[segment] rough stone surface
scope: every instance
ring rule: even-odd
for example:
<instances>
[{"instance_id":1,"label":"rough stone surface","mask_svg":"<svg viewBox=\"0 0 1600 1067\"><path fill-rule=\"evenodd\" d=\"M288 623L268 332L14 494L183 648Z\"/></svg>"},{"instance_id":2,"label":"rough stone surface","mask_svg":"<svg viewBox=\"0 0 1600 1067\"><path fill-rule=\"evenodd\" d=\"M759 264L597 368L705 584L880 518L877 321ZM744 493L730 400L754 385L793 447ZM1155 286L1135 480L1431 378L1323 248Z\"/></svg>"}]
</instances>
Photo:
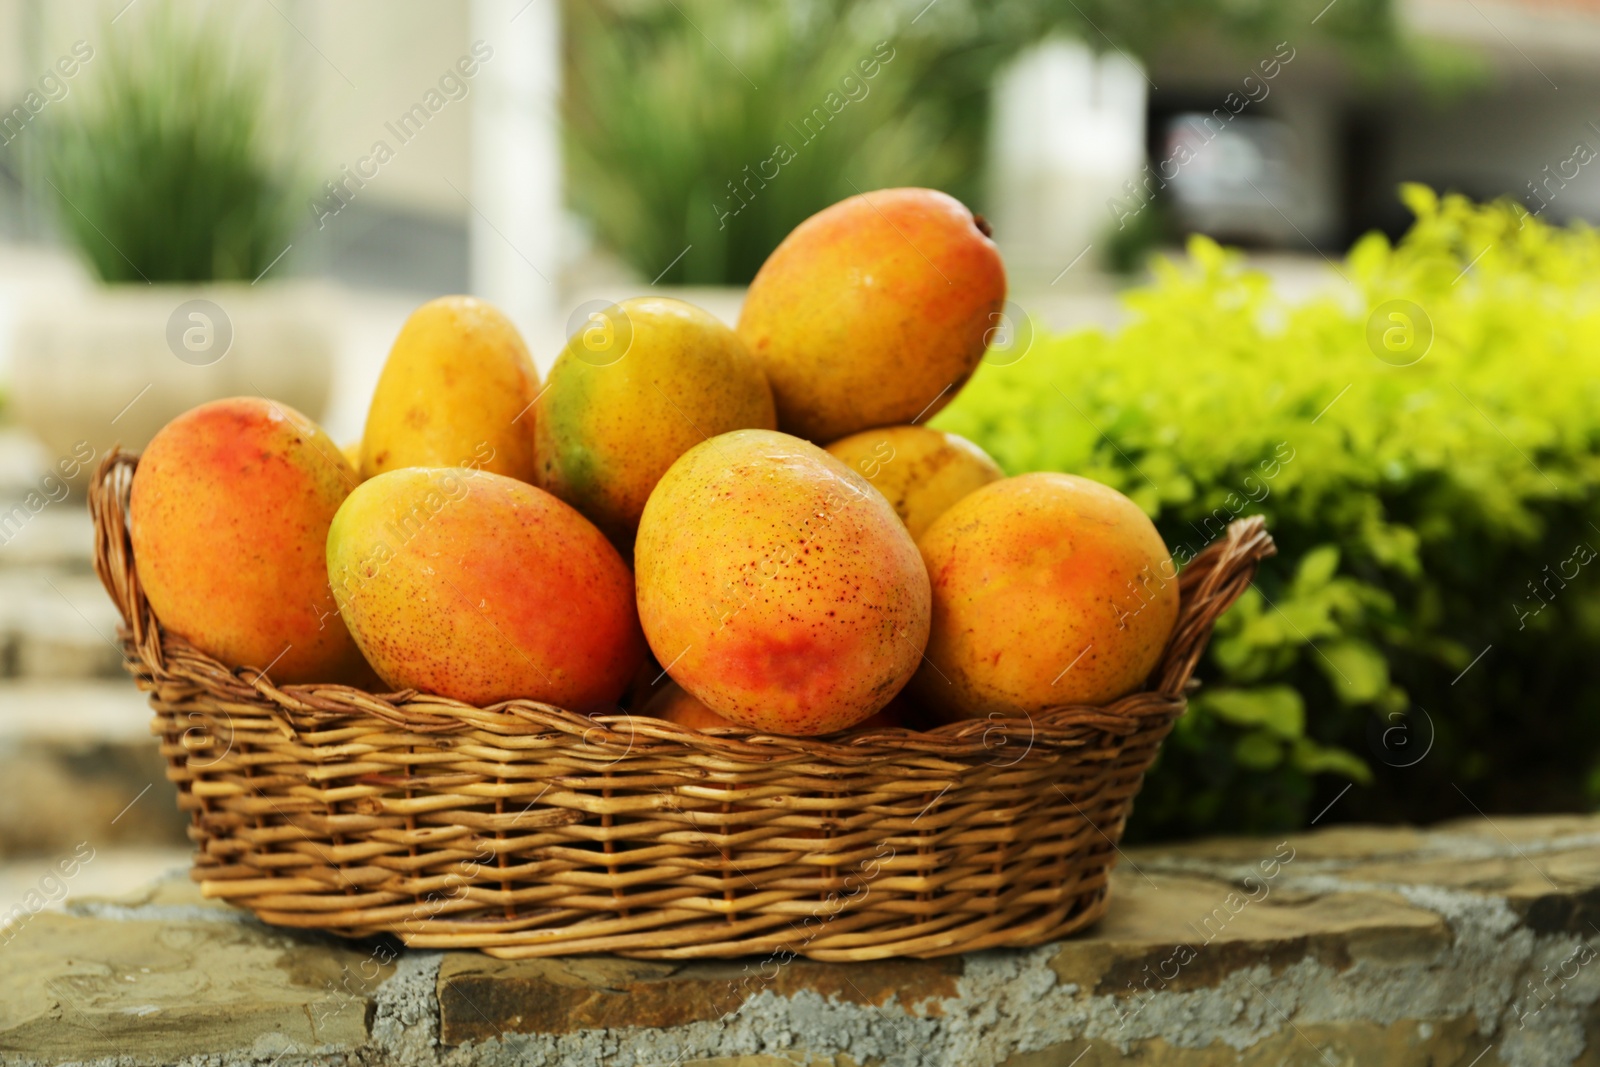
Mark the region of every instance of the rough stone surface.
<instances>
[{"instance_id":1,"label":"rough stone surface","mask_svg":"<svg viewBox=\"0 0 1600 1067\"><path fill-rule=\"evenodd\" d=\"M394 971L355 948L272 929L220 907L195 902L182 883L171 883L120 906L78 905L65 914L41 913L10 924L0 935L5 966L0 973L0 1050L18 1062L50 1063L119 1058L129 1062L160 1063L229 1049L246 1059L300 1047L312 1054L353 1050L367 1043L373 999L361 978L373 989Z\"/></svg>"},{"instance_id":2,"label":"rough stone surface","mask_svg":"<svg viewBox=\"0 0 1600 1067\"><path fill-rule=\"evenodd\" d=\"M1600 816L1460 822L1431 830L1345 828L1272 840L1225 840L1128 851L1115 876L1111 914L1085 936L1031 950L982 952L942 961L891 961L854 965L752 960L671 964L598 957L507 962L472 953L408 952L384 941L353 943L263 926L171 880L128 900L69 903L63 914L36 913L0 936L0 1063L221 1064L395 1064L404 1067L601 1064L611 1067L919 1067L1095 1067L1116 1062L1165 1067L1394 1064L1469 1067L1600 1066Z\"/></svg>"}]
</instances>

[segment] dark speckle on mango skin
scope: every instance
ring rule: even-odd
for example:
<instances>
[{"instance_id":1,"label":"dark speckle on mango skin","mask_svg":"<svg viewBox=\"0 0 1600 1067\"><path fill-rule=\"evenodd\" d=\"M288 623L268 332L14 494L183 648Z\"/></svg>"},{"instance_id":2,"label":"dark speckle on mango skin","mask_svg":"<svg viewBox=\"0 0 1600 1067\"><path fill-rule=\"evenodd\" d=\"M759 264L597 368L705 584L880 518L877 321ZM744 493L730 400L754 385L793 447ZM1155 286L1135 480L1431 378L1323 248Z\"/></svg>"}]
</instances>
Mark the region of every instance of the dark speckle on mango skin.
<instances>
[{"instance_id":1,"label":"dark speckle on mango skin","mask_svg":"<svg viewBox=\"0 0 1600 1067\"><path fill-rule=\"evenodd\" d=\"M856 724L886 704L914 672L926 639L931 595L927 575L910 536L883 497L843 464L807 442L773 431L744 430L721 435L690 450L671 467L646 505L635 550L641 619L653 651L679 684L716 712L755 729L794 735L829 734Z\"/></svg>"},{"instance_id":2,"label":"dark speckle on mango skin","mask_svg":"<svg viewBox=\"0 0 1600 1067\"><path fill-rule=\"evenodd\" d=\"M769 256L749 288L736 330L767 373L776 400L779 429L823 443L871 427L902 424L930 417L952 398L977 367L1006 296L1006 276L998 249L978 227L971 212L949 195L929 189L884 189L846 198L802 222Z\"/></svg>"}]
</instances>

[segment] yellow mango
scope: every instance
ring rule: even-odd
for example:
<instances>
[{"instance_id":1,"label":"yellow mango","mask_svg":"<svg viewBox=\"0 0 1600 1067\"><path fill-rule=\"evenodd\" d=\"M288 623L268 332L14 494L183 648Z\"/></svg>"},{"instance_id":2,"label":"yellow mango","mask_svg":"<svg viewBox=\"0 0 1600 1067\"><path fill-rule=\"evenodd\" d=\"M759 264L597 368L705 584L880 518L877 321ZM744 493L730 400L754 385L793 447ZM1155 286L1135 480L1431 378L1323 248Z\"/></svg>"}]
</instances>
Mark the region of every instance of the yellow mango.
<instances>
[{"instance_id":1,"label":"yellow mango","mask_svg":"<svg viewBox=\"0 0 1600 1067\"><path fill-rule=\"evenodd\" d=\"M912 538L885 499L860 477L817 446L780 432L738 430L698 444L676 460L651 495L640 523L635 549L639 613L645 634L657 659L686 691L718 714L756 730L797 736L832 733L852 727L887 705L915 671L927 636L930 605L929 579Z\"/></svg>"},{"instance_id":2,"label":"yellow mango","mask_svg":"<svg viewBox=\"0 0 1600 1067\"><path fill-rule=\"evenodd\" d=\"M1002 470L980 447L958 435L921 426L895 426L863 431L827 445L826 450L862 475L886 497L916 540L942 512L968 494L1004 476Z\"/></svg>"},{"instance_id":3,"label":"yellow mango","mask_svg":"<svg viewBox=\"0 0 1600 1067\"><path fill-rule=\"evenodd\" d=\"M539 376L520 334L506 316L490 304L469 296L447 296L426 303L410 315L393 345L374 392L361 444L362 477L408 467L467 466L532 482L535 474L534 403L539 391Z\"/></svg>"},{"instance_id":4,"label":"yellow mango","mask_svg":"<svg viewBox=\"0 0 1600 1067\"><path fill-rule=\"evenodd\" d=\"M525 697L583 713L609 706L621 695L646 652L635 611L633 578L614 546L578 512L537 487L504 476L461 468L409 468L381 474L357 486L334 516L326 541L327 573L343 619L373 667L391 686L421 690L478 705Z\"/></svg>"},{"instance_id":5,"label":"yellow mango","mask_svg":"<svg viewBox=\"0 0 1600 1067\"><path fill-rule=\"evenodd\" d=\"M602 313L606 320L577 331L558 358L537 405L538 484L575 507L621 545L631 540L652 489L680 454L709 437L741 428L776 428L772 394L763 373L733 331L709 313L683 301L659 297L630 298Z\"/></svg>"},{"instance_id":6,"label":"yellow mango","mask_svg":"<svg viewBox=\"0 0 1600 1067\"><path fill-rule=\"evenodd\" d=\"M932 626L925 659L907 691L943 719L1028 715L1059 705L1104 705L1138 689L1158 663L1176 623L1179 606L1177 574L1161 535L1138 505L1109 486L1072 474L1037 472L998 481L967 495L932 523L918 543L933 586Z\"/></svg>"}]
</instances>

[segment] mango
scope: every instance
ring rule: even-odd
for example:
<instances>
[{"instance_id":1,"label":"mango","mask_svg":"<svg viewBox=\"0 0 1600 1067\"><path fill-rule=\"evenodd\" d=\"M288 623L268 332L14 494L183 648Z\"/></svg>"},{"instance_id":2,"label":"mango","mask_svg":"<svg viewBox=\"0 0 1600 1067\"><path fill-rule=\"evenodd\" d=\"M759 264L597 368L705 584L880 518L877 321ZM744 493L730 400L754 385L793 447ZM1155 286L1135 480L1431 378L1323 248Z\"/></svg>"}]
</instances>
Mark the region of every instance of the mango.
<instances>
[{"instance_id":1,"label":"mango","mask_svg":"<svg viewBox=\"0 0 1600 1067\"><path fill-rule=\"evenodd\" d=\"M714 712L675 683L670 683L648 702L638 714L670 722L695 730L718 728L746 729L735 722ZM896 697L890 704L854 726L853 730L900 727L903 723L903 712L900 707L900 698Z\"/></svg>"},{"instance_id":2,"label":"mango","mask_svg":"<svg viewBox=\"0 0 1600 1067\"><path fill-rule=\"evenodd\" d=\"M539 391L539 376L520 334L506 316L490 304L468 296L446 296L422 305L407 319L390 352L372 397L361 445L361 471L364 477L407 467L469 466L532 483L536 474L533 405Z\"/></svg>"},{"instance_id":3,"label":"mango","mask_svg":"<svg viewBox=\"0 0 1600 1067\"><path fill-rule=\"evenodd\" d=\"M553 367L537 406L538 485L571 504L621 544L630 541L652 489L676 458L700 441L734 429L777 427L772 395L764 375L732 330L704 310L672 298L646 297L627 300L598 314L604 319L575 332Z\"/></svg>"},{"instance_id":4,"label":"mango","mask_svg":"<svg viewBox=\"0 0 1600 1067\"><path fill-rule=\"evenodd\" d=\"M1007 291L1003 264L985 224L952 197L930 189L902 188L875 191L846 199L809 218L787 236L763 264L749 288L736 330L767 374L775 396L779 429L818 442L828 442L871 427L916 422L947 404L975 370L1001 317Z\"/></svg>"},{"instance_id":5,"label":"mango","mask_svg":"<svg viewBox=\"0 0 1600 1067\"><path fill-rule=\"evenodd\" d=\"M330 523L358 478L332 439L305 415L275 402L251 396L209 402L178 416L157 433L140 458L131 486L129 522L137 576L161 626L228 666L265 669L274 683L369 683L372 678L331 597L322 554Z\"/></svg>"},{"instance_id":6,"label":"mango","mask_svg":"<svg viewBox=\"0 0 1600 1067\"><path fill-rule=\"evenodd\" d=\"M645 655L635 609L632 575L611 543L574 509L534 486L498 474L453 468L406 468L377 475L356 488L334 516L326 544L327 570L342 617L374 668L391 687L416 689L480 706L522 697L581 712L607 707L619 697Z\"/></svg>"},{"instance_id":7,"label":"mango","mask_svg":"<svg viewBox=\"0 0 1600 1067\"><path fill-rule=\"evenodd\" d=\"M638 714L674 723L693 730L716 728L728 728L743 729L740 725L714 712L675 683L670 683L649 700Z\"/></svg>"},{"instance_id":8,"label":"mango","mask_svg":"<svg viewBox=\"0 0 1600 1067\"><path fill-rule=\"evenodd\" d=\"M815 445L775 431L749 429L724 434L692 447L667 470L646 503L635 546L639 611L647 641L675 681L714 712L757 731L793 735L826 734L852 727L887 704L913 674L927 638L930 598L928 577L909 534L888 503L863 478Z\"/></svg>"},{"instance_id":9,"label":"mango","mask_svg":"<svg viewBox=\"0 0 1600 1067\"><path fill-rule=\"evenodd\" d=\"M896 426L864 431L831 443L825 450L860 473L888 499L914 539L920 538L932 521L964 496L1004 476L1002 470L981 448L959 435L921 426Z\"/></svg>"},{"instance_id":10,"label":"mango","mask_svg":"<svg viewBox=\"0 0 1600 1067\"><path fill-rule=\"evenodd\" d=\"M359 473L361 465L361 440L356 441L348 442L340 446L340 453L357 473L358 479L361 477Z\"/></svg>"},{"instance_id":11,"label":"mango","mask_svg":"<svg viewBox=\"0 0 1600 1067\"><path fill-rule=\"evenodd\" d=\"M1102 705L1138 690L1158 663L1175 624L1179 605L1176 573L1166 546L1146 514L1123 494L1087 478L1061 473L1032 473L996 482L969 494L932 523L919 542L933 589L932 628L924 662L908 691L944 719L1027 715L1060 705Z\"/></svg>"}]
</instances>

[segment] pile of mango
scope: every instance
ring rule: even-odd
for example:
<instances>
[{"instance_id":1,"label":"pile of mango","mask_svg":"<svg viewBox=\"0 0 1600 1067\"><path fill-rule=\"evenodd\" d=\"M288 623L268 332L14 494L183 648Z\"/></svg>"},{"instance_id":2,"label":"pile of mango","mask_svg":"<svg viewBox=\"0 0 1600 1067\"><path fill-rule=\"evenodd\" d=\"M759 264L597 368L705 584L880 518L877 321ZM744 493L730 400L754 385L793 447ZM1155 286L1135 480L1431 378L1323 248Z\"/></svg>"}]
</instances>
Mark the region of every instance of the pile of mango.
<instances>
[{"instance_id":1,"label":"pile of mango","mask_svg":"<svg viewBox=\"0 0 1600 1067\"><path fill-rule=\"evenodd\" d=\"M140 583L162 627L228 665L262 670L276 684L346 684L384 693L415 689L484 707L519 697L583 713L642 713L698 729L735 727L786 735L823 735L863 725L916 727L968 717L1021 716L1063 704L1103 704L1139 688L1156 664L1178 616L1172 559L1147 516L1117 491L1070 473L1007 477L975 444L922 425L978 368L1006 299L1005 269L985 223L952 198L928 189L892 189L849 198L804 221L774 251L751 285L735 330L682 300L646 296L594 311L571 337L543 384L519 332L494 306L463 296L428 302L406 322L380 375L361 442L344 451L304 415L259 396L205 403L166 425L141 456L131 488L130 531Z\"/></svg>"}]
</instances>

